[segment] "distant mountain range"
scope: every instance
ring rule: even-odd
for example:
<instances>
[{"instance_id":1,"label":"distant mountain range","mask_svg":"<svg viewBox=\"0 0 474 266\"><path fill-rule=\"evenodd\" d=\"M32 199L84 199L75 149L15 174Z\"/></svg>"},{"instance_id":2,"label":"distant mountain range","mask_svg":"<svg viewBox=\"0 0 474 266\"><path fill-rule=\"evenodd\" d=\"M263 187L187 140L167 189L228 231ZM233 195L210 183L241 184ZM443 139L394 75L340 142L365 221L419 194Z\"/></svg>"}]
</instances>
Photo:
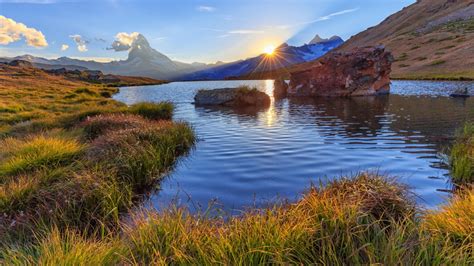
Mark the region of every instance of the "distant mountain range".
<instances>
[{"instance_id":1,"label":"distant mountain range","mask_svg":"<svg viewBox=\"0 0 474 266\"><path fill-rule=\"evenodd\" d=\"M35 67L49 69L65 68L69 70L82 70L86 69L93 70L99 70L105 73L132 76L141 76L164 80L170 80L185 74L216 66L218 64L211 64L195 63L189 64L171 60L170 58L152 48L144 36L140 34L133 43L126 60L108 62L104 63L93 61L89 61L74 59L66 57L61 57L57 59L49 59L27 55L19 56L12 58L0 58L0 61L22 60L31 62Z\"/></svg>"},{"instance_id":2,"label":"distant mountain range","mask_svg":"<svg viewBox=\"0 0 474 266\"><path fill-rule=\"evenodd\" d=\"M291 46L287 44L283 44L276 49L274 55L268 56L264 54L251 58L228 63L218 62L214 64L194 63L190 64L171 60L170 58L152 48L144 36L140 34L132 45L126 60L116 61L105 63L74 59L66 57L62 57L55 59L49 59L27 55L18 56L13 58L0 58L0 61L6 62L14 60L22 60L31 62L36 67L46 69L53 69L64 68L68 70L83 70L87 69L92 70L99 70L105 73L132 76L141 76L164 80L191 80L222 79L235 77L258 72L267 71L313 60L320 57L329 51L341 45L344 41L339 37L335 36L328 39L323 39L317 35L310 43L299 47Z\"/></svg>"},{"instance_id":3,"label":"distant mountain range","mask_svg":"<svg viewBox=\"0 0 474 266\"><path fill-rule=\"evenodd\" d=\"M299 47L291 46L285 43L276 48L273 54L270 55L264 54L248 59L224 64L199 71L179 77L182 80L215 80L231 78L254 74L257 73L270 71L314 60L322 56L331 50L337 48L345 42L340 37L334 36L328 39L323 39L316 35L316 37L308 44Z\"/></svg>"}]
</instances>

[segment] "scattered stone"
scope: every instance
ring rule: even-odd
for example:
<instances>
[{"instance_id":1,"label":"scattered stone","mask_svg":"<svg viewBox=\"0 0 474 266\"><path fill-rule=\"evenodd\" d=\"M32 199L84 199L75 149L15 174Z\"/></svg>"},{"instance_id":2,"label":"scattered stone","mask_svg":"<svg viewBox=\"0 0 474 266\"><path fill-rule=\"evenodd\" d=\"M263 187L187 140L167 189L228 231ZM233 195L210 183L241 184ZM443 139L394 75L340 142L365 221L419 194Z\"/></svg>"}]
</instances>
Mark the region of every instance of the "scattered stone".
<instances>
[{"instance_id":1,"label":"scattered stone","mask_svg":"<svg viewBox=\"0 0 474 266\"><path fill-rule=\"evenodd\" d=\"M263 92L256 89L250 89L246 87L241 87L237 88L226 88L210 90L199 90L194 98L196 105L201 106L216 106L216 105L233 107L246 106L269 106L271 101L269 96Z\"/></svg>"},{"instance_id":2,"label":"scattered stone","mask_svg":"<svg viewBox=\"0 0 474 266\"><path fill-rule=\"evenodd\" d=\"M287 97L288 85L286 81L282 78L279 78L274 81L274 88L273 95L275 99L282 99Z\"/></svg>"},{"instance_id":3,"label":"scattered stone","mask_svg":"<svg viewBox=\"0 0 474 266\"><path fill-rule=\"evenodd\" d=\"M462 98L466 98L470 97L468 90L468 88L462 88L458 89L452 93L451 92L450 97Z\"/></svg>"},{"instance_id":4,"label":"scattered stone","mask_svg":"<svg viewBox=\"0 0 474 266\"><path fill-rule=\"evenodd\" d=\"M29 62L24 60L13 60L9 62L8 65L12 66L23 67L33 67L32 63Z\"/></svg>"},{"instance_id":5,"label":"scattered stone","mask_svg":"<svg viewBox=\"0 0 474 266\"><path fill-rule=\"evenodd\" d=\"M333 52L325 56L314 64L308 69L301 71L291 73L288 91L288 96L301 97L316 97L321 96L336 97L365 96L385 94L389 93L391 65L393 61L393 56L381 45L376 47L371 47L357 48L349 52Z\"/></svg>"}]
</instances>

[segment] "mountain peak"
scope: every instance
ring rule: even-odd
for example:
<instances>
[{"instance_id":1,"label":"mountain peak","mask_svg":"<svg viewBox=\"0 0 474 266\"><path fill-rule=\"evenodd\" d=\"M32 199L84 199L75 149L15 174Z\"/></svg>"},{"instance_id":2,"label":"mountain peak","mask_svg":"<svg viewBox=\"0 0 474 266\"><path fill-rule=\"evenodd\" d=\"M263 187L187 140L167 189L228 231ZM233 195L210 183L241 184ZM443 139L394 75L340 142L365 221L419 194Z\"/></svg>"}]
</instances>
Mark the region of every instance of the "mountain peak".
<instances>
[{"instance_id":1,"label":"mountain peak","mask_svg":"<svg viewBox=\"0 0 474 266\"><path fill-rule=\"evenodd\" d=\"M316 44L327 40L328 39L324 39L319 36L319 34L316 34L314 38L308 43L311 44Z\"/></svg>"},{"instance_id":2,"label":"mountain peak","mask_svg":"<svg viewBox=\"0 0 474 266\"><path fill-rule=\"evenodd\" d=\"M159 52L152 48L146 38L141 34L139 34L132 44L129 53L127 61L133 61L152 62L159 65L169 64L174 65L171 59Z\"/></svg>"},{"instance_id":3,"label":"mountain peak","mask_svg":"<svg viewBox=\"0 0 474 266\"><path fill-rule=\"evenodd\" d=\"M316 36L308 43L311 44L316 44L323 43L325 42L338 40L343 41L342 38L336 35L333 36L329 38L323 38L316 34Z\"/></svg>"}]
</instances>

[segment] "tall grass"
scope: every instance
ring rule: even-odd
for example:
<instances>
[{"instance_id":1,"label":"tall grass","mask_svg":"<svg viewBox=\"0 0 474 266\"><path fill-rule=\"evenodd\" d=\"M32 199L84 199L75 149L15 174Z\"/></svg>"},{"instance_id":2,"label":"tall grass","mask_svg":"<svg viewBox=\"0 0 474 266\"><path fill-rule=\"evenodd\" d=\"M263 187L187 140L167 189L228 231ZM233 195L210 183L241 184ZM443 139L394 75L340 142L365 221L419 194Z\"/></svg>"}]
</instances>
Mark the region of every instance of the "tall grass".
<instances>
[{"instance_id":1,"label":"tall grass","mask_svg":"<svg viewBox=\"0 0 474 266\"><path fill-rule=\"evenodd\" d=\"M451 150L450 156L451 170L453 183L459 185L472 184L474 181L474 123L467 123L459 133L457 138Z\"/></svg>"},{"instance_id":2,"label":"tall grass","mask_svg":"<svg viewBox=\"0 0 474 266\"><path fill-rule=\"evenodd\" d=\"M2 160L0 162L0 178L7 175L22 173L40 168L55 168L61 165L70 163L84 150L84 146L77 141L63 138L49 137L40 135L24 140L20 140L12 138L8 138L0 142L0 146L4 147L1 153Z\"/></svg>"},{"instance_id":3,"label":"tall grass","mask_svg":"<svg viewBox=\"0 0 474 266\"><path fill-rule=\"evenodd\" d=\"M33 233L42 228L49 228L53 225L60 229L71 228L94 235L97 231L107 232L116 230L122 214L128 211L165 174L172 168L179 156L185 154L194 144L194 132L187 124L152 120L137 115L120 114L113 110L109 114L94 110L89 111L51 120L52 128L63 126L60 130L49 130L40 134L4 138L0 143L7 148L0 152L0 213L4 216L0 217L0 233L11 238L29 242ZM120 110L127 112L128 108Z\"/></svg>"},{"instance_id":4,"label":"tall grass","mask_svg":"<svg viewBox=\"0 0 474 266\"><path fill-rule=\"evenodd\" d=\"M140 103L137 103L131 106L128 111L130 113L139 115L146 118L156 120L171 119L173 114L174 108L173 104L168 102L157 103L159 104L153 103L144 102Z\"/></svg>"},{"instance_id":5,"label":"tall grass","mask_svg":"<svg viewBox=\"0 0 474 266\"><path fill-rule=\"evenodd\" d=\"M250 210L239 216L225 217L215 216L207 212L193 215L181 208L171 208L159 213L150 210L137 212L126 222L122 224L118 233L91 237L73 230L59 231L55 227L35 236L35 241L21 247L6 243L0 251L0 258L7 264L95 263L111 265L183 264L202 265L215 264L238 265L273 264L309 264L342 265L380 264L393 265L468 265L474 263L472 233L472 203L474 192L470 191L466 196L454 198L452 202L439 210L426 213L416 208L411 195L406 188L393 180L371 174L363 173L356 177L333 181L324 187L312 187L299 202L275 205L262 210Z\"/></svg>"}]
</instances>

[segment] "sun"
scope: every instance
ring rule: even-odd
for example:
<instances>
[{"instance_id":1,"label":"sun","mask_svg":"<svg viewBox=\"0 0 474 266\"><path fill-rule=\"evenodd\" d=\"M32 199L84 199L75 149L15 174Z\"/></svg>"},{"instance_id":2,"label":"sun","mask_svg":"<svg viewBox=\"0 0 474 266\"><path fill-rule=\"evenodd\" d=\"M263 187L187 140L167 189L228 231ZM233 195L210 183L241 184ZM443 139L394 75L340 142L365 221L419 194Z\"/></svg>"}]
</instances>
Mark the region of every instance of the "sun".
<instances>
[{"instance_id":1,"label":"sun","mask_svg":"<svg viewBox=\"0 0 474 266\"><path fill-rule=\"evenodd\" d=\"M264 52L268 55L272 55L275 51L275 46L271 45L269 45L264 48Z\"/></svg>"}]
</instances>

